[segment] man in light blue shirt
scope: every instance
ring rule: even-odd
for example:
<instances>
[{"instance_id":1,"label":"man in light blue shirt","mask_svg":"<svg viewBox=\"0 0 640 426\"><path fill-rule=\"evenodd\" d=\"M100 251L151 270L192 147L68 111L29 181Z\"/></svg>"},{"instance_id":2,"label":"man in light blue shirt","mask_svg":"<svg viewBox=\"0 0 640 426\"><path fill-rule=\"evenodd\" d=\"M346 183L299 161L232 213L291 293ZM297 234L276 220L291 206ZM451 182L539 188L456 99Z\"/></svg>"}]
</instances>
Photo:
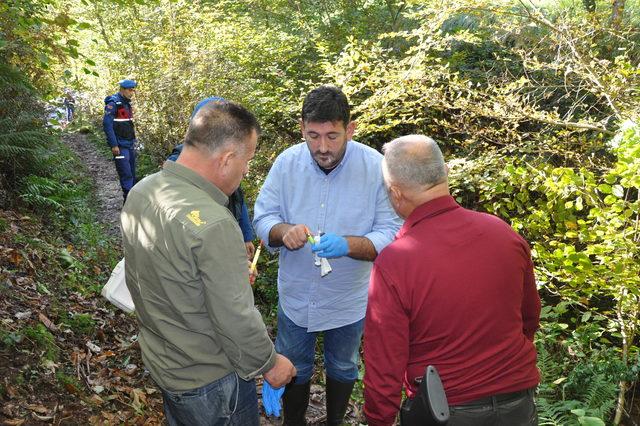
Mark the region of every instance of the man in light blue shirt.
<instances>
[{"instance_id":1,"label":"man in light blue shirt","mask_svg":"<svg viewBox=\"0 0 640 426\"><path fill-rule=\"evenodd\" d=\"M296 380L287 386L283 396L285 425L304 425L313 368L315 343L318 332L323 332L327 394L327 425L342 424L353 386L358 375L358 354L367 302L368 284L373 261L381 250L392 241L402 223L390 205L383 182L381 168L382 155L372 148L351 140L356 124L350 120L350 109L347 98L341 90L333 86L321 86L308 94L303 102L301 128L305 142L289 148L279 155L271 169L256 201L254 223L258 235L271 250L280 248L278 281L279 301L276 350L294 363L298 373ZM314 251L318 256L330 259L332 272L324 276L314 262ZM323 233L320 244L306 245L309 231L314 234Z\"/></svg>"}]
</instances>

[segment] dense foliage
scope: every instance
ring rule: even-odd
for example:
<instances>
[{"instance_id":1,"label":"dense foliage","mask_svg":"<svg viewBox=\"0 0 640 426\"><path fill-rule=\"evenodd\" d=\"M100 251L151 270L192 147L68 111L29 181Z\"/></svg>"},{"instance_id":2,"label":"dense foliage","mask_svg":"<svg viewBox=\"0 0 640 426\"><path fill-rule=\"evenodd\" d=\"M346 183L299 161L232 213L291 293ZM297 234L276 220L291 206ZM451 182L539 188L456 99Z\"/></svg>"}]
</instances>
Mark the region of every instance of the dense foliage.
<instances>
[{"instance_id":1,"label":"dense foliage","mask_svg":"<svg viewBox=\"0 0 640 426\"><path fill-rule=\"evenodd\" d=\"M244 103L257 113L265 130L246 186L253 199L275 155L300 139L297 122L302 95L320 83L337 83L350 96L358 124L357 139L376 147L403 133L423 133L438 139L450 160L452 187L461 204L496 214L511 223L532 245L543 308L543 323L537 341L544 381L540 388L540 412L544 424L595 424L624 418L627 391L638 378L638 318L640 303L640 129L637 125L640 111L640 4L636 1L574 1L548 2L464 0L441 2L421 0L233 1L139 0L135 2L76 0L63 10L56 1L27 1L2 4L0 54L8 62L6 75L21 71L8 85L13 87L34 85L45 95L70 84L92 101L83 107L86 114L98 119L104 97L116 90L116 81L128 76L140 82L135 103L145 173L153 172L184 133L192 107L202 98L216 94ZM57 198L42 190L65 182L50 175L29 178L34 161L19 165L0 159L2 185L21 185L22 200L33 205ZM9 118L7 109L0 109L0 151L27 154L47 145L37 123L23 124L29 117ZM275 305L274 272L277 263L269 261L256 289L257 298L268 310Z\"/></svg>"}]
</instances>

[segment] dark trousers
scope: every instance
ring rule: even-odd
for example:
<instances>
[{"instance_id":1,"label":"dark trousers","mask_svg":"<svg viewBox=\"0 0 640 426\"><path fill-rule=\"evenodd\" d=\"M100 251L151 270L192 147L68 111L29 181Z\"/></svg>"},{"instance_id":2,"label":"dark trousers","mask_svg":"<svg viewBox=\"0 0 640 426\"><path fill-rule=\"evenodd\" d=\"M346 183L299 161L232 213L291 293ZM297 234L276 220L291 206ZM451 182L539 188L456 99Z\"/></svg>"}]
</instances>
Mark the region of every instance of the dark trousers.
<instances>
[{"instance_id":1,"label":"dark trousers","mask_svg":"<svg viewBox=\"0 0 640 426\"><path fill-rule=\"evenodd\" d=\"M463 405L449 406L450 415L446 426L538 426L538 418L534 398L535 388L522 391L482 398ZM433 424L414 418L405 422L401 414L401 426L424 426L424 424ZM410 405L409 400L404 400L403 405L406 409Z\"/></svg>"},{"instance_id":2,"label":"dark trousers","mask_svg":"<svg viewBox=\"0 0 640 426\"><path fill-rule=\"evenodd\" d=\"M134 147L128 148L120 147L120 156L114 157L114 161L125 200L128 194L128 193L135 183L136 179L135 175L136 155ZM123 158L116 158L121 157Z\"/></svg>"},{"instance_id":3,"label":"dark trousers","mask_svg":"<svg viewBox=\"0 0 640 426\"><path fill-rule=\"evenodd\" d=\"M450 426L533 426L538 425L538 418L534 398L535 389L530 389L510 394L483 398L464 405L456 406L450 406L450 419L447 425Z\"/></svg>"}]
</instances>

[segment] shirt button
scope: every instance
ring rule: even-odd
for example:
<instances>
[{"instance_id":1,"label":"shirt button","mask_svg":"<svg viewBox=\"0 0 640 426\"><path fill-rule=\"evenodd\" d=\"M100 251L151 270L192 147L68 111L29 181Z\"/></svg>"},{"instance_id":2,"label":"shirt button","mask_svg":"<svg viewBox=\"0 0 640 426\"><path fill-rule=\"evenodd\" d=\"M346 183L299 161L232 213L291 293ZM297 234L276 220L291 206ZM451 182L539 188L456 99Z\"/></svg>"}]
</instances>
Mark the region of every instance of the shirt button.
<instances>
[{"instance_id":1,"label":"shirt button","mask_svg":"<svg viewBox=\"0 0 640 426\"><path fill-rule=\"evenodd\" d=\"M321 208L324 208L324 204L321 204Z\"/></svg>"}]
</instances>

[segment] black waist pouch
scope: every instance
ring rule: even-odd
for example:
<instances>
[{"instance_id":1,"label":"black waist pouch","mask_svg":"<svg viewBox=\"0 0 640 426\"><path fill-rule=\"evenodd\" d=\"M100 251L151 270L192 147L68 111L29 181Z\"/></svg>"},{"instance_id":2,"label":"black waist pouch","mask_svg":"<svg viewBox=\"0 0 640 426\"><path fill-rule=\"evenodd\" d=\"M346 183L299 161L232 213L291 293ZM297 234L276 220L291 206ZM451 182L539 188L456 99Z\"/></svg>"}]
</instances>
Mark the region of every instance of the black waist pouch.
<instances>
[{"instance_id":1,"label":"black waist pouch","mask_svg":"<svg viewBox=\"0 0 640 426\"><path fill-rule=\"evenodd\" d=\"M439 375L435 367L430 365L426 369L420 384L418 393L414 399L407 399L403 402L400 413L400 426L431 426L446 425L449 419L449 408L445 392Z\"/></svg>"}]
</instances>

